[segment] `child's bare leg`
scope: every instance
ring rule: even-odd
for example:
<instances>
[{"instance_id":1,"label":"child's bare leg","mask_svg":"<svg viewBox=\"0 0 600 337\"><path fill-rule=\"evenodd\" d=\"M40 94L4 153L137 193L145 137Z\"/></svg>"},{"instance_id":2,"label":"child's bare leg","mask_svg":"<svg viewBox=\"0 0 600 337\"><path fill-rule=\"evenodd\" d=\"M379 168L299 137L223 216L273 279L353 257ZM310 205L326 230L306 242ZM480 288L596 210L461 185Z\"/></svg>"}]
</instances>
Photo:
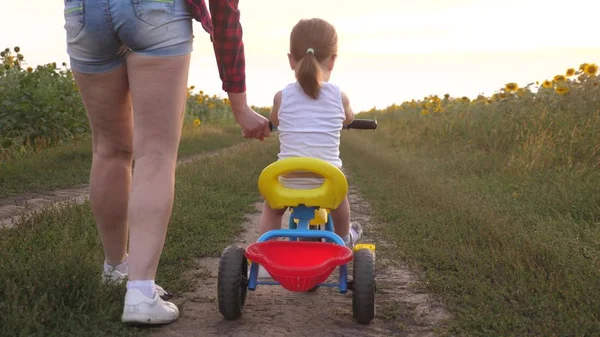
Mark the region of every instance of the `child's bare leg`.
<instances>
[{"instance_id":1,"label":"child's bare leg","mask_svg":"<svg viewBox=\"0 0 600 337\"><path fill-rule=\"evenodd\" d=\"M263 202L263 206L261 218L259 224L259 236L270 230L280 229L282 224L282 218L286 210L286 208L279 210L275 210L270 207L267 202Z\"/></svg>"},{"instance_id":2,"label":"child's bare leg","mask_svg":"<svg viewBox=\"0 0 600 337\"><path fill-rule=\"evenodd\" d=\"M350 220L350 208L348 198L346 197L343 202L339 205L337 209L331 211L331 214L334 225L334 229L336 234L343 238L347 236L349 232Z\"/></svg>"},{"instance_id":3,"label":"child's bare leg","mask_svg":"<svg viewBox=\"0 0 600 337\"><path fill-rule=\"evenodd\" d=\"M360 224L354 223L350 227L350 207L349 202L347 196L343 202L339 205L337 209L331 211L331 214L334 226L335 233L339 235L345 242L348 247L352 248L360 238L362 235L362 228Z\"/></svg>"}]
</instances>

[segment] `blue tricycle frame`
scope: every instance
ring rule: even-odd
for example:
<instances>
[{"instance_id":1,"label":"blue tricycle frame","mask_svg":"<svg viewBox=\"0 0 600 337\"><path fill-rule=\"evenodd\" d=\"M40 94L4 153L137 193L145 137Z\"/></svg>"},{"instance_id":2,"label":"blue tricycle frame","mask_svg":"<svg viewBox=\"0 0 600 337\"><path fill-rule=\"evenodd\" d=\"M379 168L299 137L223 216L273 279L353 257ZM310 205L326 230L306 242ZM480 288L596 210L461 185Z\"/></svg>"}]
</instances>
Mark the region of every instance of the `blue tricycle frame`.
<instances>
[{"instance_id":1,"label":"blue tricycle frame","mask_svg":"<svg viewBox=\"0 0 600 337\"><path fill-rule=\"evenodd\" d=\"M319 239L324 238L326 242L330 242L345 246L343 239L334 232L334 224L330 213L327 214L327 219L324 230L317 230L309 228L310 221L313 220L317 207L309 207L304 205L300 205L294 208L289 220L288 229L281 229L271 230L266 232L260 236L257 242L264 242L276 238L282 237L287 238L291 241L297 241L301 238L314 239ZM347 263L339 266L339 281L336 283L321 283L316 286L334 287L338 287L341 294L348 292L348 268ZM251 262L250 273L248 283L248 290L256 291L257 285L279 285L279 282L271 281L258 281L258 272L259 264L255 262ZM293 220L298 220L298 224Z\"/></svg>"}]
</instances>

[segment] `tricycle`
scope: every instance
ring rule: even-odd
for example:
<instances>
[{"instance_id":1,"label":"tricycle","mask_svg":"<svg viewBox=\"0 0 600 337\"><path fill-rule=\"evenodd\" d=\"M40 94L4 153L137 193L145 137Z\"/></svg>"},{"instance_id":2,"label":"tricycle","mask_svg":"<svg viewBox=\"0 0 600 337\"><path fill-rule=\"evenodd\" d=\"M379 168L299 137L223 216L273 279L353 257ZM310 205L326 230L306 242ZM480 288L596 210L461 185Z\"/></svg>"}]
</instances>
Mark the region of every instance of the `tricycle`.
<instances>
[{"instance_id":1,"label":"tricycle","mask_svg":"<svg viewBox=\"0 0 600 337\"><path fill-rule=\"evenodd\" d=\"M291 210L288 228L267 231L245 249L238 245L231 245L225 248L220 258L218 274L218 302L219 310L226 320L235 320L241 316L245 305L247 290L255 291L259 285L278 285L290 291L299 292L312 292L321 287L335 287L343 294L352 291L352 306L354 319L361 324L369 324L375 315L375 298L376 286L375 263L375 244L357 244L351 249L346 246L343 239L334 232L335 225L330 214L330 209L336 209L348 194L348 184L346 178L341 170L327 162L316 158L304 157L280 159L267 166L261 173L258 180L258 187L261 194L270 207L277 209L287 208ZM297 171L316 173L324 178L324 183L319 187L307 190L301 190L286 188L279 183L278 176ZM355 119L352 123L343 128L347 129L377 129L377 120ZM260 264L270 275L272 280L263 281L258 279L258 270ZM337 282L326 282L337 267L338 271ZM352 279L348 274L348 265L352 260Z\"/></svg>"}]
</instances>

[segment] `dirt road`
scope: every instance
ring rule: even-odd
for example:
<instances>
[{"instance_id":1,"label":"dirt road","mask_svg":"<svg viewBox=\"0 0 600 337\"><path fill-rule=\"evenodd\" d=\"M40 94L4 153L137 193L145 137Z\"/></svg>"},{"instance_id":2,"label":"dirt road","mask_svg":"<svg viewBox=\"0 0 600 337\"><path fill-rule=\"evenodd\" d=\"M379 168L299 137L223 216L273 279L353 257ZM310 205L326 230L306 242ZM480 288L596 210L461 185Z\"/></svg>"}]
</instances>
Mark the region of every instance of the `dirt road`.
<instances>
[{"instance_id":1,"label":"dirt road","mask_svg":"<svg viewBox=\"0 0 600 337\"><path fill-rule=\"evenodd\" d=\"M433 301L430 295L420 292L411 286L415 283L416 279L411 271L385 258L386 242L377 232L377 226L370 221L370 206L357 192L351 189L350 199L353 220L361 223L365 230L362 242L375 242L378 248L377 261L377 277L376 318L367 326L360 325L352 320L352 298L351 291L342 296L336 288L321 288L313 293L294 293L277 286L259 286L255 292L248 291L243 317L235 321L225 321L219 313L217 303L217 282L218 258L206 258L198 260L198 268L189 275L195 275L197 282L196 291L184 294L172 300L181 307L181 317L177 322L163 327L152 329L152 336L187 336L191 337L218 336L262 337L281 336L436 336L435 330L449 317L444 309ZM257 240L260 204L256 204L257 212L247 216L242 236L236 241L244 247ZM285 224L290 214L286 212Z\"/></svg>"}]
</instances>

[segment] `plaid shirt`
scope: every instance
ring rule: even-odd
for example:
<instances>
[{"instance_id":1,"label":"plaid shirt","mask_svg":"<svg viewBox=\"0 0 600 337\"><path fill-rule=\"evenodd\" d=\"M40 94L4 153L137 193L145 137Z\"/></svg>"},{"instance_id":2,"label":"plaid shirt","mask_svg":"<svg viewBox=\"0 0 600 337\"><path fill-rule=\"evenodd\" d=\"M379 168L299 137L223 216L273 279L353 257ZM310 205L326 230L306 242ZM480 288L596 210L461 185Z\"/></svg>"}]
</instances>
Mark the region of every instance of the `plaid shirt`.
<instances>
[{"instance_id":1,"label":"plaid shirt","mask_svg":"<svg viewBox=\"0 0 600 337\"><path fill-rule=\"evenodd\" d=\"M245 76L245 62L244 47L242 37L242 28L240 22L240 12L238 9L238 4L239 0L209 0L210 12L207 8L205 0L187 0L188 5L196 21L200 22L205 31L209 33L214 49L220 77L223 83L222 87L224 91L228 92L239 93L246 91Z\"/></svg>"}]
</instances>

